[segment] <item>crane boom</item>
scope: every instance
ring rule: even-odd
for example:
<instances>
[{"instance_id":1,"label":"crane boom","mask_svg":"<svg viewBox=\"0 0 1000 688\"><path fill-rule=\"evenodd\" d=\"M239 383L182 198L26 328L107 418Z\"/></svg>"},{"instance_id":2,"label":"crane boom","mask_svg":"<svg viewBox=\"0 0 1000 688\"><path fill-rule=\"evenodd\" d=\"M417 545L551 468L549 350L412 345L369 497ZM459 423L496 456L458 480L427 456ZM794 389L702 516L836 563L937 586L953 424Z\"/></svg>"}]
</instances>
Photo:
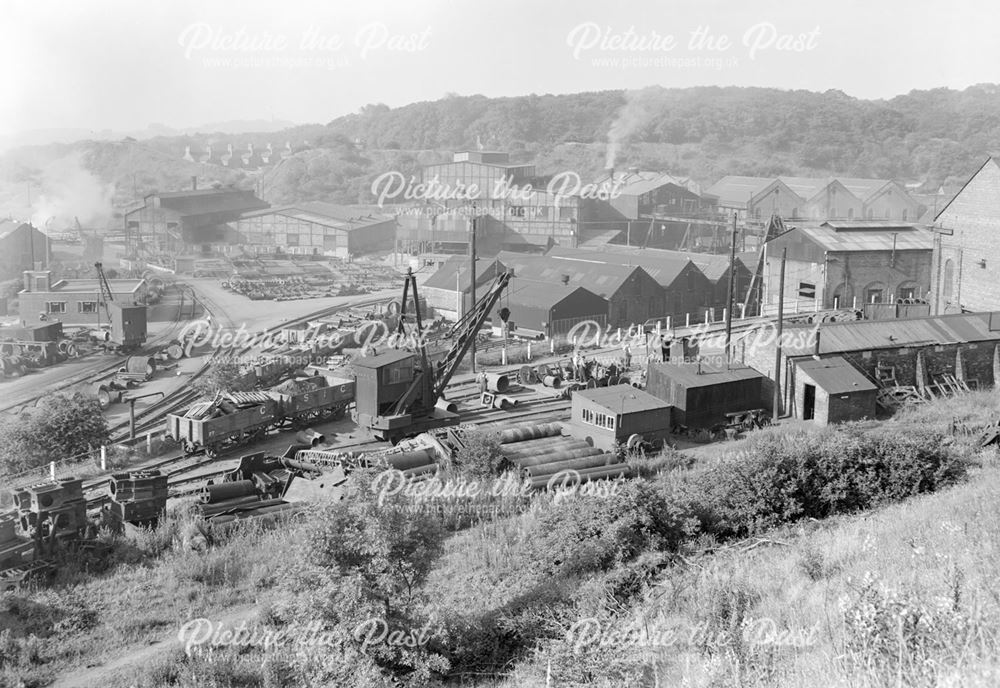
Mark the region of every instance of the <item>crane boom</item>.
<instances>
[{"instance_id":1,"label":"crane boom","mask_svg":"<svg viewBox=\"0 0 1000 688\"><path fill-rule=\"evenodd\" d=\"M114 301L113 295L101 262L95 262L95 268L97 273L100 291L102 296L102 302L109 324L112 319L109 303Z\"/></svg>"}]
</instances>

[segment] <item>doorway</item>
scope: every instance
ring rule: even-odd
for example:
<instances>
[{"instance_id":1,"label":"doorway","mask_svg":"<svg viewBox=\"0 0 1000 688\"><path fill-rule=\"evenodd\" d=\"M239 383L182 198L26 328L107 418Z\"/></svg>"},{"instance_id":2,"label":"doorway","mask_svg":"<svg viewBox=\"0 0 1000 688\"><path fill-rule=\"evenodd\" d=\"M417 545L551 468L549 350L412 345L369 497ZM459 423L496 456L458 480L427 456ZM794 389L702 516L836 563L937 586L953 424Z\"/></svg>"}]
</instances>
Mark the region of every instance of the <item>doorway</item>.
<instances>
[{"instance_id":1,"label":"doorway","mask_svg":"<svg viewBox=\"0 0 1000 688\"><path fill-rule=\"evenodd\" d=\"M815 385L808 384L804 384L803 417L804 420L810 420L814 419L815 411L815 405L816 389Z\"/></svg>"}]
</instances>

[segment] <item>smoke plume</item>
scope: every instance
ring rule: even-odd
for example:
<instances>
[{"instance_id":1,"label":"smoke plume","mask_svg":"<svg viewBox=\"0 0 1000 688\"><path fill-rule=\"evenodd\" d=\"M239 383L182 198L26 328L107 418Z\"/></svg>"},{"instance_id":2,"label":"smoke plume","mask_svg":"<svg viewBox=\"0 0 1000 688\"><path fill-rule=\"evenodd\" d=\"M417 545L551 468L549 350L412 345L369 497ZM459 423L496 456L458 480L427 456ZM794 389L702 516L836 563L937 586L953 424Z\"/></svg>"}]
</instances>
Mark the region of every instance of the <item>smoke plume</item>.
<instances>
[{"instance_id":1,"label":"smoke plume","mask_svg":"<svg viewBox=\"0 0 1000 688\"><path fill-rule=\"evenodd\" d=\"M658 86L650 86L642 89L627 91L625 95L626 102L618 112L608 132L608 142L605 168L609 169L614 167L617 160L619 149L625 141L652 121L655 116L662 110L664 90Z\"/></svg>"},{"instance_id":2,"label":"smoke plume","mask_svg":"<svg viewBox=\"0 0 1000 688\"><path fill-rule=\"evenodd\" d=\"M57 232L74 227L74 218L78 218L83 226L103 226L112 215L113 205L114 185L105 183L84 167L81 154L75 153L49 163L43 168L41 176L41 195L33 200L32 224L43 230L47 228Z\"/></svg>"}]
</instances>

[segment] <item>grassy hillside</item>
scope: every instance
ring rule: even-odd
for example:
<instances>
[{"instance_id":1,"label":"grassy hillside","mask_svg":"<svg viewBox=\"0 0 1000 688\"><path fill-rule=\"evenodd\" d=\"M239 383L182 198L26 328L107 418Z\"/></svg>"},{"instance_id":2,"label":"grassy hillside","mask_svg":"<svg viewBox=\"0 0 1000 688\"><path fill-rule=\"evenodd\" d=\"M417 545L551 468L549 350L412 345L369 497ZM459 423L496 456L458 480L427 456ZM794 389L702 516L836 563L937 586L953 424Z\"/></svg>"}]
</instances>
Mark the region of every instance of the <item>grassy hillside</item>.
<instances>
[{"instance_id":1,"label":"grassy hillside","mask_svg":"<svg viewBox=\"0 0 1000 688\"><path fill-rule=\"evenodd\" d=\"M715 87L676 89L653 87L640 90L512 97L456 96L394 108L375 104L324 125L304 125L276 132L249 134L206 133L186 136L163 136L136 142L92 142L11 149L0 156L0 210L17 214L26 207L26 184L45 189L50 164L72 157L101 184L111 185L114 201L121 204L150 191L184 189L197 174L202 182L253 188L253 172L183 162L185 145L198 152L211 145L216 153L232 145L236 151L290 146L295 155L267 171L264 194L274 202L321 199L342 203L370 202L370 179L392 168L408 174L424 164L445 159L448 151L483 147L511 151L516 162L535 162L541 175L572 169L589 179L602 172L612 158L615 165L668 170L710 184L725 174L874 176L921 183L923 192L953 191L975 171L1000 135L1000 88L986 83L959 91L940 89L912 92L889 100L863 101L833 90L822 93L757 88Z\"/></svg>"},{"instance_id":2,"label":"grassy hillside","mask_svg":"<svg viewBox=\"0 0 1000 688\"><path fill-rule=\"evenodd\" d=\"M317 505L308 516L267 530L252 524L199 553L186 548L191 518L180 503L158 531L114 541L111 558L83 557L67 561L55 587L0 598L0 684L34 686L62 677L58 685L156 686L381 686L391 679L408 686L875 686L995 686L1000 635L1000 600L995 587L1000 519L1000 468L995 453L975 450L977 432L1000 413L995 394L981 393L916 409L890 422L819 431L779 428L757 434L693 465L680 454L644 460L647 476L605 494L445 500L443 521L441 503L398 494L379 501L365 480L355 482L357 492L345 502ZM185 645L176 639L181 624L203 617L231 631L245 621L246 647ZM380 619L399 636L380 635L367 623Z\"/></svg>"}]
</instances>

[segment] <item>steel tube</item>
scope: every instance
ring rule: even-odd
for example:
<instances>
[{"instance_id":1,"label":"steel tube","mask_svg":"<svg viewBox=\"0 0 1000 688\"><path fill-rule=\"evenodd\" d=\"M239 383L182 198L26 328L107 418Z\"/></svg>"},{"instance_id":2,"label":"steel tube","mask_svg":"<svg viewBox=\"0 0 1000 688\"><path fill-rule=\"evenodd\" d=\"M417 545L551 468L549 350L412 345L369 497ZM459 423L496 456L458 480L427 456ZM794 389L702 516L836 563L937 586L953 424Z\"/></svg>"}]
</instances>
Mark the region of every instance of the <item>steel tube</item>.
<instances>
[{"instance_id":1,"label":"steel tube","mask_svg":"<svg viewBox=\"0 0 1000 688\"><path fill-rule=\"evenodd\" d=\"M621 463L616 455L611 453L599 453L591 455L535 465L525 467L528 473L532 478L547 475L552 475L564 470L581 470L602 467L606 467Z\"/></svg>"},{"instance_id":2,"label":"steel tube","mask_svg":"<svg viewBox=\"0 0 1000 688\"><path fill-rule=\"evenodd\" d=\"M558 423L546 423L540 424L523 426L507 429L501 432L500 442L504 444L513 443L534 439L546 438L561 435L562 431L562 424Z\"/></svg>"}]
</instances>

